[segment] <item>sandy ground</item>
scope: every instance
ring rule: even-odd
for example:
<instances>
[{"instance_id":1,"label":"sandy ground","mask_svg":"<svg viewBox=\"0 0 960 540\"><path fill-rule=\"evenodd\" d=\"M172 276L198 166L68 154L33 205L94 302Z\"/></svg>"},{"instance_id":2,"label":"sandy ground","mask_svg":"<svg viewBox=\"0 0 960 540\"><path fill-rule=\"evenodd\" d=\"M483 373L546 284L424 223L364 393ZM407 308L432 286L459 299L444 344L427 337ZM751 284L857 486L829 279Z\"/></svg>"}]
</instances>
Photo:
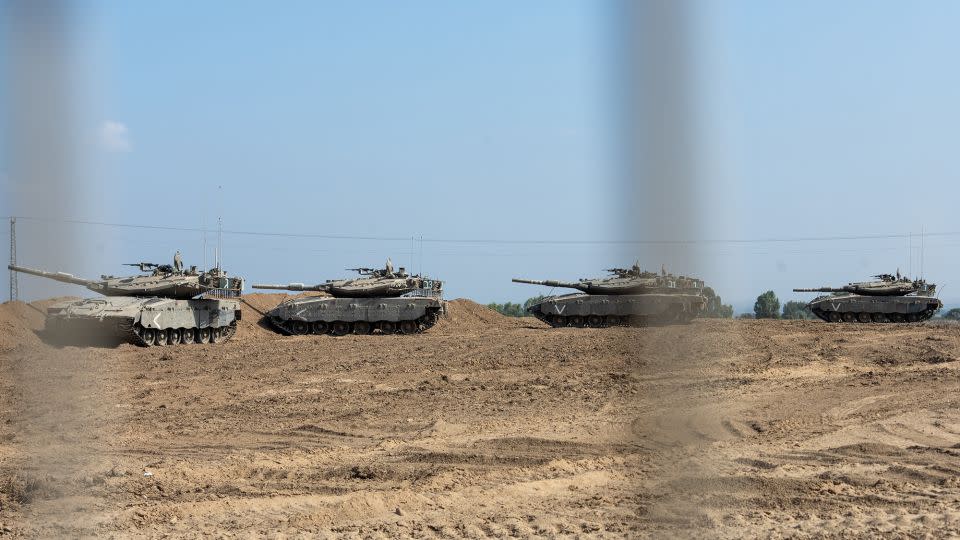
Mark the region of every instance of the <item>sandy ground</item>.
<instances>
[{"instance_id":1,"label":"sandy ground","mask_svg":"<svg viewBox=\"0 0 960 540\"><path fill-rule=\"evenodd\" d=\"M279 295L251 295L238 336L224 345L163 347L49 347L32 331L42 327L42 315L30 305L0 305L0 533L12 536L235 536L458 537L462 536L701 537L940 537L960 534L960 325L856 325L777 321L697 321L687 326L637 329L549 329L533 319L507 319L468 301L451 302L450 316L423 336L283 337L257 325L257 312L279 301Z\"/></svg>"}]
</instances>

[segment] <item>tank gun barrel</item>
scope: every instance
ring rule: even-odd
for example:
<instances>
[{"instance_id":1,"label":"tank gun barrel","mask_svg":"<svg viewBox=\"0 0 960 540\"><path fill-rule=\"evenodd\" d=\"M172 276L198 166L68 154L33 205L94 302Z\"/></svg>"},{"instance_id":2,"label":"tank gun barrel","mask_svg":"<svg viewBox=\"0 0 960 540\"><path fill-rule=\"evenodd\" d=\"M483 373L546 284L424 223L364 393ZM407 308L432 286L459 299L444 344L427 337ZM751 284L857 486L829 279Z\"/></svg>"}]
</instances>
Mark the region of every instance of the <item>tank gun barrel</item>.
<instances>
[{"instance_id":1,"label":"tank gun barrel","mask_svg":"<svg viewBox=\"0 0 960 540\"><path fill-rule=\"evenodd\" d=\"M95 289L98 282L75 277L71 274L62 272L49 272L31 268L12 265L8 265L9 270L50 279L60 282L79 285Z\"/></svg>"},{"instance_id":2,"label":"tank gun barrel","mask_svg":"<svg viewBox=\"0 0 960 540\"><path fill-rule=\"evenodd\" d=\"M136 263L122 263L126 266L130 266L139 268L141 272L147 272L154 268L157 268L159 265L155 263L147 262L140 262Z\"/></svg>"},{"instance_id":3,"label":"tank gun barrel","mask_svg":"<svg viewBox=\"0 0 960 540\"><path fill-rule=\"evenodd\" d=\"M554 280L531 280L527 279L513 278L512 281L516 283L550 286L551 287L572 288L580 290L585 290L585 284L574 282L566 282Z\"/></svg>"},{"instance_id":4,"label":"tank gun barrel","mask_svg":"<svg viewBox=\"0 0 960 540\"><path fill-rule=\"evenodd\" d=\"M252 285L252 288L257 289L281 290L298 291L311 291L324 292L329 290L329 284L324 284L308 286L302 283L290 283L285 285L279 284L256 284Z\"/></svg>"},{"instance_id":5,"label":"tank gun barrel","mask_svg":"<svg viewBox=\"0 0 960 540\"><path fill-rule=\"evenodd\" d=\"M850 288L843 288L823 287L818 288L794 288L792 292L823 292L827 293L840 292L850 292Z\"/></svg>"}]
</instances>

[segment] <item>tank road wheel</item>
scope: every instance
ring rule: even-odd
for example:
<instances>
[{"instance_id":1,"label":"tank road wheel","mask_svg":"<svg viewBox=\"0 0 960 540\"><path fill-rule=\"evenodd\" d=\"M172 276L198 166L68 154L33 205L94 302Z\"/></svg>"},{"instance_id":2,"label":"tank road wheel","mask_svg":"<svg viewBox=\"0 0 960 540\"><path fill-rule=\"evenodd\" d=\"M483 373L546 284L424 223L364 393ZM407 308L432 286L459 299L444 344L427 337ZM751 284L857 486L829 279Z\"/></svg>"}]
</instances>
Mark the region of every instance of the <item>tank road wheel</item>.
<instances>
[{"instance_id":1,"label":"tank road wheel","mask_svg":"<svg viewBox=\"0 0 960 540\"><path fill-rule=\"evenodd\" d=\"M857 315L858 321L862 323L868 323L872 321L872 318L870 313L862 312Z\"/></svg>"},{"instance_id":2,"label":"tank road wheel","mask_svg":"<svg viewBox=\"0 0 960 540\"><path fill-rule=\"evenodd\" d=\"M399 326L401 333L406 334L413 334L417 332L418 328L416 321L406 320L405 321L401 321Z\"/></svg>"},{"instance_id":3,"label":"tank road wheel","mask_svg":"<svg viewBox=\"0 0 960 540\"><path fill-rule=\"evenodd\" d=\"M438 321L439 323L440 314L438 310L430 310L423 318L424 324L426 328L430 328L434 326Z\"/></svg>"},{"instance_id":4,"label":"tank road wheel","mask_svg":"<svg viewBox=\"0 0 960 540\"><path fill-rule=\"evenodd\" d=\"M335 321L332 323L331 334L337 336L342 336L350 333L351 326L348 322L342 321Z\"/></svg>"},{"instance_id":5,"label":"tank road wheel","mask_svg":"<svg viewBox=\"0 0 960 540\"><path fill-rule=\"evenodd\" d=\"M304 335L310 332L310 326L308 322L302 321L297 320L288 322L288 327L291 334L296 335Z\"/></svg>"},{"instance_id":6,"label":"tank road wheel","mask_svg":"<svg viewBox=\"0 0 960 540\"><path fill-rule=\"evenodd\" d=\"M397 328L396 324L390 321L382 321L379 325L380 331L385 334L392 334L396 332Z\"/></svg>"},{"instance_id":7,"label":"tank road wheel","mask_svg":"<svg viewBox=\"0 0 960 540\"><path fill-rule=\"evenodd\" d=\"M367 335L371 333L373 329L372 325L366 321L356 321L353 326L353 333L359 335Z\"/></svg>"},{"instance_id":8,"label":"tank road wheel","mask_svg":"<svg viewBox=\"0 0 960 540\"><path fill-rule=\"evenodd\" d=\"M568 325L568 322L566 317L559 315L552 315L549 319L550 324L555 327L564 327Z\"/></svg>"},{"instance_id":9,"label":"tank road wheel","mask_svg":"<svg viewBox=\"0 0 960 540\"><path fill-rule=\"evenodd\" d=\"M182 330L182 336L181 343L189 345L194 343L196 339L196 330L191 328L187 328Z\"/></svg>"},{"instance_id":10,"label":"tank road wheel","mask_svg":"<svg viewBox=\"0 0 960 540\"><path fill-rule=\"evenodd\" d=\"M621 317L614 315L608 315L605 319L605 326L610 327L621 326L622 324Z\"/></svg>"},{"instance_id":11,"label":"tank road wheel","mask_svg":"<svg viewBox=\"0 0 960 540\"><path fill-rule=\"evenodd\" d=\"M906 316L906 321L910 323L918 322L920 318L919 317L917 313L908 313Z\"/></svg>"},{"instance_id":12,"label":"tank road wheel","mask_svg":"<svg viewBox=\"0 0 960 540\"><path fill-rule=\"evenodd\" d=\"M225 328L212 328L211 337L211 343L217 344L226 341L229 335Z\"/></svg>"},{"instance_id":13,"label":"tank road wheel","mask_svg":"<svg viewBox=\"0 0 960 540\"><path fill-rule=\"evenodd\" d=\"M320 335L328 333L329 327L325 321L314 321L311 326L313 334L318 334Z\"/></svg>"},{"instance_id":14,"label":"tank road wheel","mask_svg":"<svg viewBox=\"0 0 960 540\"><path fill-rule=\"evenodd\" d=\"M168 343L171 345L177 345L181 343L182 335L182 331L179 329L168 329Z\"/></svg>"},{"instance_id":15,"label":"tank road wheel","mask_svg":"<svg viewBox=\"0 0 960 540\"><path fill-rule=\"evenodd\" d=\"M892 313L888 315L888 317L890 321L896 323L900 323L904 322L904 318L903 314L899 313Z\"/></svg>"},{"instance_id":16,"label":"tank road wheel","mask_svg":"<svg viewBox=\"0 0 960 540\"><path fill-rule=\"evenodd\" d=\"M884 323L889 322L889 321L886 315L882 313L874 313L873 315L872 313L872 318L873 322L880 323Z\"/></svg>"},{"instance_id":17,"label":"tank road wheel","mask_svg":"<svg viewBox=\"0 0 960 540\"><path fill-rule=\"evenodd\" d=\"M837 323L842 321L842 317L840 313L838 312L829 312L828 317L829 321L832 322Z\"/></svg>"},{"instance_id":18,"label":"tank road wheel","mask_svg":"<svg viewBox=\"0 0 960 540\"><path fill-rule=\"evenodd\" d=\"M156 331L152 328L141 328L139 333L141 338L147 346L154 345L156 337Z\"/></svg>"},{"instance_id":19,"label":"tank road wheel","mask_svg":"<svg viewBox=\"0 0 960 540\"><path fill-rule=\"evenodd\" d=\"M197 331L197 343L202 344L210 342L211 334L211 328L207 327L206 328L202 328Z\"/></svg>"},{"instance_id":20,"label":"tank road wheel","mask_svg":"<svg viewBox=\"0 0 960 540\"><path fill-rule=\"evenodd\" d=\"M852 312L846 312L842 314L842 318L844 322L850 323L852 322L856 322L856 316L857 315Z\"/></svg>"},{"instance_id":21,"label":"tank road wheel","mask_svg":"<svg viewBox=\"0 0 960 540\"><path fill-rule=\"evenodd\" d=\"M585 324L584 318L580 316L572 316L568 318L569 322L569 325L575 327L583 327Z\"/></svg>"},{"instance_id":22,"label":"tank road wheel","mask_svg":"<svg viewBox=\"0 0 960 540\"><path fill-rule=\"evenodd\" d=\"M588 325L593 328L601 328L605 326L604 322L604 318L598 315L590 315L587 319Z\"/></svg>"},{"instance_id":23,"label":"tank road wheel","mask_svg":"<svg viewBox=\"0 0 960 540\"><path fill-rule=\"evenodd\" d=\"M164 330L156 330L155 345L160 346L164 346L168 344L168 334L167 330L163 329Z\"/></svg>"}]
</instances>

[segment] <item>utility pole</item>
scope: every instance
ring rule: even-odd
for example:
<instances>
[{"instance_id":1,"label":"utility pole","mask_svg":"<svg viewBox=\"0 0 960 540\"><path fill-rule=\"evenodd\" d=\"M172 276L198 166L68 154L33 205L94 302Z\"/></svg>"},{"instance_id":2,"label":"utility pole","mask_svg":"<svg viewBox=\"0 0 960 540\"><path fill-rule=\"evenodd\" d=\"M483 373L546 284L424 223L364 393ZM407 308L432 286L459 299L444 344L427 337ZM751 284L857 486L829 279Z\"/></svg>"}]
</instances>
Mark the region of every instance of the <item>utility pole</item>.
<instances>
[{"instance_id":1,"label":"utility pole","mask_svg":"<svg viewBox=\"0 0 960 540\"><path fill-rule=\"evenodd\" d=\"M10 265L16 265L17 261L16 252L16 218L11 216L10 221ZM17 272L9 269L10 289L10 302L18 300L18 287Z\"/></svg>"}]
</instances>

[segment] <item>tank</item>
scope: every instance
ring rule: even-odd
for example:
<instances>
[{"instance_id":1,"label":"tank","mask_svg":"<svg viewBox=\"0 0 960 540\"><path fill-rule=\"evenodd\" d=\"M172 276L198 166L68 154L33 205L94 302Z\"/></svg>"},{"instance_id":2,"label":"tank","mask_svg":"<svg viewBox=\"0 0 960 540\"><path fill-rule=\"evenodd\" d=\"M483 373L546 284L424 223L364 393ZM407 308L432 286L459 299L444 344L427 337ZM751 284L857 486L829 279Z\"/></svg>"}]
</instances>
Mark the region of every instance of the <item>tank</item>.
<instances>
[{"instance_id":1,"label":"tank","mask_svg":"<svg viewBox=\"0 0 960 540\"><path fill-rule=\"evenodd\" d=\"M936 285L922 280L913 280L900 276L898 271L896 276L889 274L877 274L872 281L856 282L840 287L798 288L793 292L811 292L830 293L818 297L808 303L808 307L820 319L830 322L887 322L902 323L928 320L942 307L942 303L935 295Z\"/></svg>"},{"instance_id":2,"label":"tank","mask_svg":"<svg viewBox=\"0 0 960 540\"><path fill-rule=\"evenodd\" d=\"M145 274L130 276L102 276L97 280L82 279L64 272L51 272L8 264L10 270L85 287L104 296L56 303L48 307L46 315L46 333L59 341L87 341L113 338L143 346L203 343L221 343L231 338L241 317L239 302L230 298L240 296L243 286L243 278L229 277L222 269L216 268L201 273L194 267L184 270L168 265L141 262L128 264L139 268Z\"/></svg>"},{"instance_id":3,"label":"tank","mask_svg":"<svg viewBox=\"0 0 960 540\"><path fill-rule=\"evenodd\" d=\"M266 318L274 328L287 335L324 334L339 336L347 334L393 334L397 333L410 334L423 332L435 324L444 311L441 281L407 273L402 266L395 272L389 258L384 269L362 268L347 269L359 273L359 278L331 280L315 285L292 283L287 285L267 284L253 284L254 289L325 292L329 295L288 299L266 314Z\"/></svg>"},{"instance_id":4,"label":"tank","mask_svg":"<svg viewBox=\"0 0 960 540\"><path fill-rule=\"evenodd\" d=\"M701 280L685 276L675 276L662 269L660 273L644 271L636 263L631 269L615 268L606 270L610 275L603 278L581 279L575 282L548 280L536 280L513 278L513 282L574 289L582 292L548 297L526 309L530 314L554 327L574 326L583 327L638 326L653 324L685 323L695 318L706 306L707 300L703 292L704 285Z\"/></svg>"}]
</instances>

